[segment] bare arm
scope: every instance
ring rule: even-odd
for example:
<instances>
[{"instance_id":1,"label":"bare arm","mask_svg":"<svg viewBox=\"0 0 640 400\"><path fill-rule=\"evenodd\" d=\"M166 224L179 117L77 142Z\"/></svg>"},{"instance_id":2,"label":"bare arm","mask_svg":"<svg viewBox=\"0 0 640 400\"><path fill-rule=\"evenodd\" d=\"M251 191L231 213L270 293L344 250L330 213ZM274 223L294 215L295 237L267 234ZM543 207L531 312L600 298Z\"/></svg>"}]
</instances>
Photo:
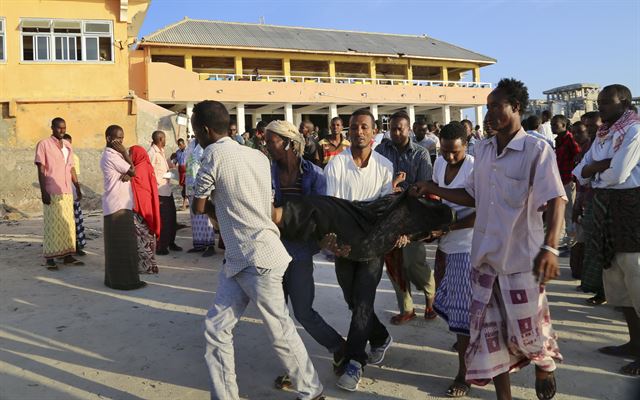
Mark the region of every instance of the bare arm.
<instances>
[{"instance_id":1,"label":"bare arm","mask_svg":"<svg viewBox=\"0 0 640 400\"><path fill-rule=\"evenodd\" d=\"M605 171L605 170L609 169L611 163L611 159L606 159L599 161L595 161L592 163L585 166L582 170L581 174L582 178L592 178L596 173L600 173Z\"/></svg>"},{"instance_id":2,"label":"bare arm","mask_svg":"<svg viewBox=\"0 0 640 400\"><path fill-rule=\"evenodd\" d=\"M37 164L38 176L39 184L41 192L41 197L43 204L49 205L51 201L51 199L50 194L46 191L45 176L45 168L42 164L38 163Z\"/></svg>"},{"instance_id":3,"label":"bare arm","mask_svg":"<svg viewBox=\"0 0 640 400\"><path fill-rule=\"evenodd\" d=\"M547 229L544 241L544 245L554 248L557 248L560 235L560 229L562 225L566 203L560 196L547 202L546 217L546 223ZM541 284L544 284L550 280L555 278L559 275L558 256L542 248L534 260L533 273Z\"/></svg>"},{"instance_id":4,"label":"bare arm","mask_svg":"<svg viewBox=\"0 0 640 400\"><path fill-rule=\"evenodd\" d=\"M428 194L433 194L447 200L460 205L470 207L475 207L475 200L465 189L459 188L455 189L441 188L430 180L429 182L418 182L412 187L411 192L413 196L422 196Z\"/></svg>"},{"instance_id":5,"label":"bare arm","mask_svg":"<svg viewBox=\"0 0 640 400\"><path fill-rule=\"evenodd\" d=\"M206 214L206 204L208 203L208 199L206 198L194 198L191 207L193 213L198 215L205 214Z\"/></svg>"},{"instance_id":6,"label":"bare arm","mask_svg":"<svg viewBox=\"0 0 640 400\"><path fill-rule=\"evenodd\" d=\"M72 182L76 189L77 196L77 200L80 201L82 198L82 194L80 185L77 176L76 171L74 167L73 168L72 166L71 171Z\"/></svg>"},{"instance_id":7,"label":"bare arm","mask_svg":"<svg viewBox=\"0 0 640 400\"><path fill-rule=\"evenodd\" d=\"M469 215L455 222L449 226L449 230L451 231L465 229L474 227L476 217L476 213L474 212Z\"/></svg>"}]
</instances>

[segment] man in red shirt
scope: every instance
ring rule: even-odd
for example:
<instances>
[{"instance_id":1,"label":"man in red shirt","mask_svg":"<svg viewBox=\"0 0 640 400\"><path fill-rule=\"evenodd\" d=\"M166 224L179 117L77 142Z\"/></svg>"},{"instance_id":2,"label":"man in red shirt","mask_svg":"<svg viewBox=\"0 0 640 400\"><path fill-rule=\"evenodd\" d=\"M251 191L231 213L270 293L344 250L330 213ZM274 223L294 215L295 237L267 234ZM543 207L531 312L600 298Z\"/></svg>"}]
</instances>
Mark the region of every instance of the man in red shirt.
<instances>
[{"instance_id":1,"label":"man in red shirt","mask_svg":"<svg viewBox=\"0 0 640 400\"><path fill-rule=\"evenodd\" d=\"M555 141L556 145L555 147L556 157L561 179L568 199L564 217L565 225L565 237L561 243L569 247L573 240L574 232L572 221L572 213L576 192L576 185L573 178L572 171L576 164L576 159L580 152L580 147L574 138L571 132L567 131L568 119L563 115L555 115L551 120L551 126L553 134L556 135Z\"/></svg>"}]
</instances>

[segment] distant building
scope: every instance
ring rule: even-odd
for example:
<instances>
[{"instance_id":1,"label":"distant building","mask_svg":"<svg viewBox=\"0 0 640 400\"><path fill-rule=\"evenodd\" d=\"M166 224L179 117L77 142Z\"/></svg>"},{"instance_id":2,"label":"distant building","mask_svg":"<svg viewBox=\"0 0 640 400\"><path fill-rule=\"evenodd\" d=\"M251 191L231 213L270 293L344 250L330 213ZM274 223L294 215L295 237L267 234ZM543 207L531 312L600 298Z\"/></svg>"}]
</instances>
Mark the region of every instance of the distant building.
<instances>
[{"instance_id":1,"label":"distant building","mask_svg":"<svg viewBox=\"0 0 640 400\"><path fill-rule=\"evenodd\" d=\"M539 115L544 110L550 110L553 115L560 114L567 116L572 121L578 120L584 113L597 110L597 98L600 91L600 85L591 83L578 83L554 88L542 92L547 96L547 100L535 99L530 100L527 115Z\"/></svg>"}]
</instances>

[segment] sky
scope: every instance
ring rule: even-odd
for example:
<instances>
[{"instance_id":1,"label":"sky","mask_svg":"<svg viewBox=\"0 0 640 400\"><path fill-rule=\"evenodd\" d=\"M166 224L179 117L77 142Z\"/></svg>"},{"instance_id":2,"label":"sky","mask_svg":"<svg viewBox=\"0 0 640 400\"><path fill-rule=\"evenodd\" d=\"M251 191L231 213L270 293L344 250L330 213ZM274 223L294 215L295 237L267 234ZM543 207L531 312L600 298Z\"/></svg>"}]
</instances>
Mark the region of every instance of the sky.
<instances>
[{"instance_id":1,"label":"sky","mask_svg":"<svg viewBox=\"0 0 640 400\"><path fill-rule=\"evenodd\" d=\"M529 87L530 98L544 98L542 91L556 87L581 82L605 85L616 83L624 84L631 89L633 96L640 96L640 0L566 0L562 1L542 0L462 0L436 1L422 0L331 0L327 1L291 0L237 0L229 1L207 0L153 0L140 32L141 37L184 18L256 23L263 17L266 24L404 34L427 35L497 59L497 64L481 69L481 81L495 83L504 77L513 77L523 81Z\"/></svg>"}]
</instances>

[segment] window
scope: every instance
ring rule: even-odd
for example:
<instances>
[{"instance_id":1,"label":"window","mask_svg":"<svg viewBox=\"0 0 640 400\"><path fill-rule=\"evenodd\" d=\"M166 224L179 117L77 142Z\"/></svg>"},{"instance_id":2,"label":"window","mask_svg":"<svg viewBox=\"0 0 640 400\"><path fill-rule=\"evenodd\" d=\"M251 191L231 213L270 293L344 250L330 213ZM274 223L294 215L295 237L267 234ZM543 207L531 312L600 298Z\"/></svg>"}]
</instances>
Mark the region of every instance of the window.
<instances>
[{"instance_id":1,"label":"window","mask_svg":"<svg viewBox=\"0 0 640 400\"><path fill-rule=\"evenodd\" d=\"M21 23L22 45L22 61L29 61L96 62L113 62L113 41L112 24L108 21L86 21L39 19L23 19Z\"/></svg>"},{"instance_id":2,"label":"window","mask_svg":"<svg viewBox=\"0 0 640 400\"><path fill-rule=\"evenodd\" d=\"M0 17L0 62L5 61L6 61L5 54L6 50L5 49L5 25L4 18Z\"/></svg>"}]
</instances>

